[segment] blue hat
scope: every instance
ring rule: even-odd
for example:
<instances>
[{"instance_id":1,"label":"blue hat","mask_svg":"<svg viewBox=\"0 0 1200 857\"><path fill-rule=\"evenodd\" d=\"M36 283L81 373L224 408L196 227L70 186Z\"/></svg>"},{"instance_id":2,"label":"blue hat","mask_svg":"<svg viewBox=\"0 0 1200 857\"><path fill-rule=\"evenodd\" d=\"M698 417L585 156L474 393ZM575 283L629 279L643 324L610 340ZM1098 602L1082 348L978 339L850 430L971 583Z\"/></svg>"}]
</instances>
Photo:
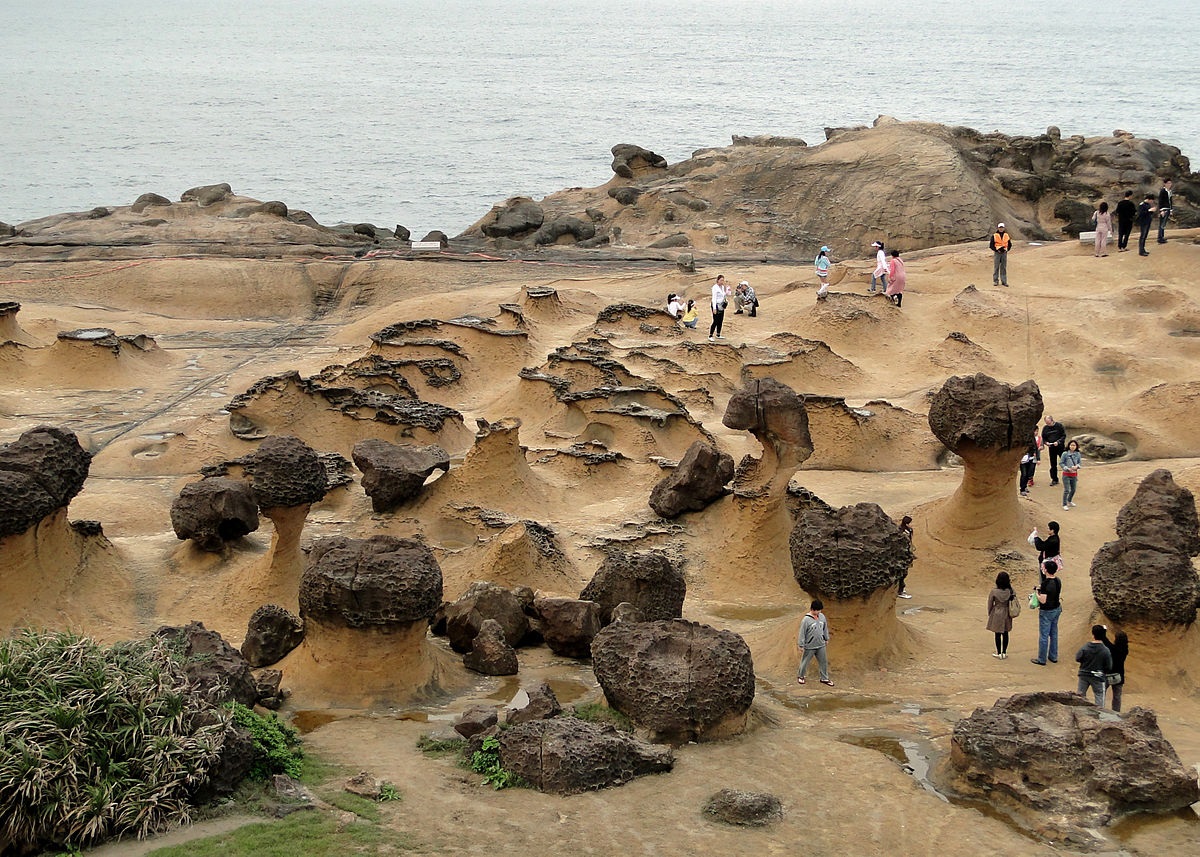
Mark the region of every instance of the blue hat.
<instances>
[{"instance_id":1,"label":"blue hat","mask_svg":"<svg viewBox=\"0 0 1200 857\"><path fill-rule=\"evenodd\" d=\"M821 252L831 252L829 247L827 246L822 246L820 249Z\"/></svg>"}]
</instances>

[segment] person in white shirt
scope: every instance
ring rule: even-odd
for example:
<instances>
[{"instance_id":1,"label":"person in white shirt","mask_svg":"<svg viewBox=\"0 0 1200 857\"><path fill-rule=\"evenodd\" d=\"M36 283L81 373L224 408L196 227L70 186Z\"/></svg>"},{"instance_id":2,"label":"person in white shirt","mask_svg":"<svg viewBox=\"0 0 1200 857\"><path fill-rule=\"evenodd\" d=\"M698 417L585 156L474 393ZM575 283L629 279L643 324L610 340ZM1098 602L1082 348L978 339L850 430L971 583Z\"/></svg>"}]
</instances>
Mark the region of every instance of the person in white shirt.
<instances>
[{"instance_id":1,"label":"person in white shirt","mask_svg":"<svg viewBox=\"0 0 1200 857\"><path fill-rule=\"evenodd\" d=\"M668 297L667 312L674 318L678 319L683 309L683 305L678 295L674 293L670 293Z\"/></svg>"},{"instance_id":2,"label":"person in white shirt","mask_svg":"<svg viewBox=\"0 0 1200 857\"><path fill-rule=\"evenodd\" d=\"M877 250L876 257L877 264L871 278L871 284L869 292L873 294L876 292L877 281L880 285L880 291L885 293L887 286L887 282L888 264L883 242L879 241L874 241L871 246Z\"/></svg>"},{"instance_id":3,"label":"person in white shirt","mask_svg":"<svg viewBox=\"0 0 1200 857\"><path fill-rule=\"evenodd\" d=\"M721 340L724 314L732 291L726 283L724 275L718 275L717 279L712 288L711 307L713 315L713 320L710 328L709 341L714 341L714 337Z\"/></svg>"}]
</instances>

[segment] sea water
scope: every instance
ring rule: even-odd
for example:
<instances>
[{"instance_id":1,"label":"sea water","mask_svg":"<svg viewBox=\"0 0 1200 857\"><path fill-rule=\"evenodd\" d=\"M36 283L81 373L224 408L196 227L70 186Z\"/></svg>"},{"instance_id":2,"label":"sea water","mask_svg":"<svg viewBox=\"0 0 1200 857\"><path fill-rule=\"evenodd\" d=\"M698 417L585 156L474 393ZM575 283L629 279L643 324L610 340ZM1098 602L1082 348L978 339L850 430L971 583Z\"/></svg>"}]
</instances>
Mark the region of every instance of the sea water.
<instances>
[{"instance_id":1,"label":"sea water","mask_svg":"<svg viewBox=\"0 0 1200 857\"><path fill-rule=\"evenodd\" d=\"M1117 4L1038 0L967 3L956 0L611 0L601 3L541 0L50 0L39 3L0 0L0 220L14 223L54 213L128 203L149 190L174 198L189 186L228 181L237 193L308 210L321 222L369 222L457 234L509 195L541 196L565 187L599 185L611 178L611 145L626 142L646 146L675 163L699 148L728 145L733 135L777 134L821 142L824 127L871 123L879 114L1030 135L1056 124L1064 134L1105 135L1119 128L1179 146L1187 156L1200 156L1200 20L1194 0Z\"/></svg>"}]
</instances>

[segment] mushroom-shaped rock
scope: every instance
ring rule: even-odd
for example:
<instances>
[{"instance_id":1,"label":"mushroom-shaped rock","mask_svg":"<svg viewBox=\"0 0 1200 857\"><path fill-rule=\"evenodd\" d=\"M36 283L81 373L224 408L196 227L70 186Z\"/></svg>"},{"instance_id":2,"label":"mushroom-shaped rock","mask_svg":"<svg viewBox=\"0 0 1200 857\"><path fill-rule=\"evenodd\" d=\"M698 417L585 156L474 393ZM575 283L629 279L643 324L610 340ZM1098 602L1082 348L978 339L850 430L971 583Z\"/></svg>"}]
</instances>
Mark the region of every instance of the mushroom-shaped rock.
<instances>
[{"instance_id":1,"label":"mushroom-shaped rock","mask_svg":"<svg viewBox=\"0 0 1200 857\"><path fill-rule=\"evenodd\" d=\"M800 465L811 456L813 449L807 410L803 398L786 385L773 378L768 377L751 381L731 397L721 422L729 428L749 431L763 445L763 458L756 468L749 469L739 476L739 481L748 483L751 490L765 491L782 499L791 476Z\"/></svg>"},{"instance_id":2,"label":"mushroom-shaped rock","mask_svg":"<svg viewBox=\"0 0 1200 857\"><path fill-rule=\"evenodd\" d=\"M510 647L518 646L529 630L530 626L521 602L515 594L490 582L482 581L473 583L466 593L453 603L445 607L446 633L453 651L464 653L472 650L474 639L487 619L495 619L504 631L504 637Z\"/></svg>"},{"instance_id":3,"label":"mushroom-shaped rock","mask_svg":"<svg viewBox=\"0 0 1200 857\"><path fill-rule=\"evenodd\" d=\"M192 539L199 549L214 552L220 552L226 543L234 541L258 529L259 524L258 507L252 486L244 480L216 477L186 484L172 504L170 512L172 526L177 537L182 540Z\"/></svg>"},{"instance_id":4,"label":"mushroom-shaped rock","mask_svg":"<svg viewBox=\"0 0 1200 857\"><path fill-rule=\"evenodd\" d=\"M81 447L74 433L54 426L40 426L22 433L16 441L0 446L0 538L21 533L59 509L66 507L83 486L90 468L91 455Z\"/></svg>"},{"instance_id":5,"label":"mushroom-shaped rock","mask_svg":"<svg viewBox=\"0 0 1200 857\"><path fill-rule=\"evenodd\" d=\"M1006 807L1017 814L1069 828L1090 827L1112 823L1124 814L1147 811L1166 812L1186 807L1200 799L1196 772L1184 766L1170 743L1163 737L1152 711L1136 707L1119 719L1097 709L1086 700L1068 692L1019 694L999 701L990 709L980 708L954 726L949 770L956 790Z\"/></svg>"},{"instance_id":6,"label":"mushroom-shaped rock","mask_svg":"<svg viewBox=\"0 0 1200 857\"><path fill-rule=\"evenodd\" d=\"M428 547L416 540L380 535L364 540L335 537L319 540L314 546L300 586L300 609L302 618L352 628L401 625L427 621L439 608L442 596L442 573L437 561Z\"/></svg>"},{"instance_id":7,"label":"mushroom-shaped rock","mask_svg":"<svg viewBox=\"0 0 1200 857\"><path fill-rule=\"evenodd\" d=\"M962 483L951 497L929 516L929 528L941 541L964 547L982 547L995 544L1019 528L1021 522L1014 479L1020 457L1033 440L1043 409L1041 393L1034 381L1026 381L1015 387L982 374L971 376L953 376L933 395L928 416L930 428L939 440L962 459L964 470Z\"/></svg>"},{"instance_id":8,"label":"mushroom-shaped rock","mask_svg":"<svg viewBox=\"0 0 1200 857\"><path fill-rule=\"evenodd\" d=\"M599 606L601 622L606 625L611 621L613 608L626 601L640 610L644 620L671 619L681 617L686 593L686 582L683 575L661 551L645 551L627 552L615 551L608 554L596 573L580 594L580 600L596 602Z\"/></svg>"},{"instance_id":9,"label":"mushroom-shaped rock","mask_svg":"<svg viewBox=\"0 0 1200 857\"><path fill-rule=\"evenodd\" d=\"M304 637L304 623L299 617L279 605L267 604L259 607L250 617L246 635L241 648L242 655L252 667L263 667L275 664L301 643Z\"/></svg>"},{"instance_id":10,"label":"mushroom-shaped rock","mask_svg":"<svg viewBox=\"0 0 1200 857\"><path fill-rule=\"evenodd\" d=\"M486 220L481 226L483 233L490 238L506 237L519 238L539 228L544 223L544 213L541 206L528 197L515 197L506 201L503 206L497 206L493 208L491 221Z\"/></svg>"},{"instance_id":11,"label":"mushroom-shaped rock","mask_svg":"<svg viewBox=\"0 0 1200 857\"><path fill-rule=\"evenodd\" d=\"M735 826L763 826L783 818L782 804L778 797L770 794L749 792L725 788L711 796L702 810L706 816Z\"/></svg>"},{"instance_id":12,"label":"mushroom-shaped rock","mask_svg":"<svg viewBox=\"0 0 1200 857\"><path fill-rule=\"evenodd\" d=\"M895 585L907 572L913 561L912 544L876 503L860 503L833 511L817 507L806 509L800 515L790 537L790 548L794 575L801 588L814 596L843 600L868 598L878 591Z\"/></svg>"},{"instance_id":13,"label":"mushroom-shaped rock","mask_svg":"<svg viewBox=\"0 0 1200 857\"><path fill-rule=\"evenodd\" d=\"M1102 546L1094 556L1091 566L1092 591L1096 602L1109 618L1122 623L1153 626L1162 624L1186 626L1195 622L1200 604L1200 579L1190 558L1200 552L1200 525L1193 493L1176 484L1168 470L1160 469L1148 475L1117 515L1117 539Z\"/></svg>"},{"instance_id":14,"label":"mushroom-shaped rock","mask_svg":"<svg viewBox=\"0 0 1200 857\"><path fill-rule=\"evenodd\" d=\"M417 496L429 476L436 470L449 471L449 454L439 446L402 446L372 438L358 442L353 448L352 455L355 465L363 472L362 487L371 500L375 512L387 511Z\"/></svg>"},{"instance_id":15,"label":"mushroom-shaped rock","mask_svg":"<svg viewBox=\"0 0 1200 857\"><path fill-rule=\"evenodd\" d=\"M732 457L703 441L696 441L689 448L674 470L661 480L651 492L649 504L656 514L665 518L674 518L685 512L701 510L726 493L726 486L734 474L734 463Z\"/></svg>"},{"instance_id":16,"label":"mushroom-shaped rock","mask_svg":"<svg viewBox=\"0 0 1200 857\"><path fill-rule=\"evenodd\" d=\"M632 144L616 144L611 149L613 156L612 169L615 174L623 178L631 179L638 175L654 170L664 170L668 165L667 159L643 147Z\"/></svg>"},{"instance_id":17,"label":"mushroom-shaped rock","mask_svg":"<svg viewBox=\"0 0 1200 857\"><path fill-rule=\"evenodd\" d=\"M535 720L545 720L558 716L563 710L549 683L543 681L523 691L505 711L505 723L510 726Z\"/></svg>"},{"instance_id":18,"label":"mushroom-shaped rock","mask_svg":"<svg viewBox=\"0 0 1200 857\"><path fill-rule=\"evenodd\" d=\"M623 784L639 776L667 771L673 767L673 754L670 748L647 744L627 733L619 732L610 724L599 725L568 716L522 723L500 733L500 762L504 769L518 775L542 791L554 794L569 795Z\"/></svg>"},{"instance_id":19,"label":"mushroom-shaped rock","mask_svg":"<svg viewBox=\"0 0 1200 857\"><path fill-rule=\"evenodd\" d=\"M463 663L465 667L481 674L494 676L515 675L518 671L518 659L515 649L506 642L504 630L500 623L493 619L485 619L472 642L472 650L463 655Z\"/></svg>"},{"instance_id":20,"label":"mushroom-shaped rock","mask_svg":"<svg viewBox=\"0 0 1200 857\"><path fill-rule=\"evenodd\" d=\"M751 652L744 640L736 633L678 619L635 623L612 623L597 634L592 646L593 670L611 706L629 717L639 732L647 734L650 740L676 744L725 738L743 731L755 692L755 678Z\"/></svg>"},{"instance_id":21,"label":"mushroom-shaped rock","mask_svg":"<svg viewBox=\"0 0 1200 857\"><path fill-rule=\"evenodd\" d=\"M557 655L575 658L589 658L592 640L601 628L599 605L591 601L557 597L542 597L534 600L533 609L539 619L542 636L548 647Z\"/></svg>"},{"instance_id":22,"label":"mushroom-shaped rock","mask_svg":"<svg viewBox=\"0 0 1200 857\"><path fill-rule=\"evenodd\" d=\"M215 704L222 704L232 700L252 707L258 699L258 688L249 664L238 650L229 645L218 632L207 630L201 622L193 622L185 626L159 628L153 636L172 642L181 657L186 674L199 693Z\"/></svg>"},{"instance_id":23,"label":"mushroom-shaped rock","mask_svg":"<svg viewBox=\"0 0 1200 857\"><path fill-rule=\"evenodd\" d=\"M327 487L326 469L317 453L296 436L269 436L263 440L256 451L245 457L245 471L249 474L260 509L303 506L318 502L323 498Z\"/></svg>"}]
</instances>

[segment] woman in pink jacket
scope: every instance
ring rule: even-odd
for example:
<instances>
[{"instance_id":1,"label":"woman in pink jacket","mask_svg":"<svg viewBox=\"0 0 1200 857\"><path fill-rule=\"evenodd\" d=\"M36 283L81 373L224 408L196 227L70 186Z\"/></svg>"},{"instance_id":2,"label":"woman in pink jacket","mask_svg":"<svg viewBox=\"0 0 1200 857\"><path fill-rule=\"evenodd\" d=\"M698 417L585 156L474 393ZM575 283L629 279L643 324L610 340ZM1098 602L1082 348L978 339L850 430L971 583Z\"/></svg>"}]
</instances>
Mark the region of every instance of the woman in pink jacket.
<instances>
[{"instance_id":1,"label":"woman in pink jacket","mask_svg":"<svg viewBox=\"0 0 1200 857\"><path fill-rule=\"evenodd\" d=\"M906 281L906 275L904 263L900 257L900 251L893 249L888 264L888 281L885 294L894 302L897 307L901 307Z\"/></svg>"}]
</instances>

